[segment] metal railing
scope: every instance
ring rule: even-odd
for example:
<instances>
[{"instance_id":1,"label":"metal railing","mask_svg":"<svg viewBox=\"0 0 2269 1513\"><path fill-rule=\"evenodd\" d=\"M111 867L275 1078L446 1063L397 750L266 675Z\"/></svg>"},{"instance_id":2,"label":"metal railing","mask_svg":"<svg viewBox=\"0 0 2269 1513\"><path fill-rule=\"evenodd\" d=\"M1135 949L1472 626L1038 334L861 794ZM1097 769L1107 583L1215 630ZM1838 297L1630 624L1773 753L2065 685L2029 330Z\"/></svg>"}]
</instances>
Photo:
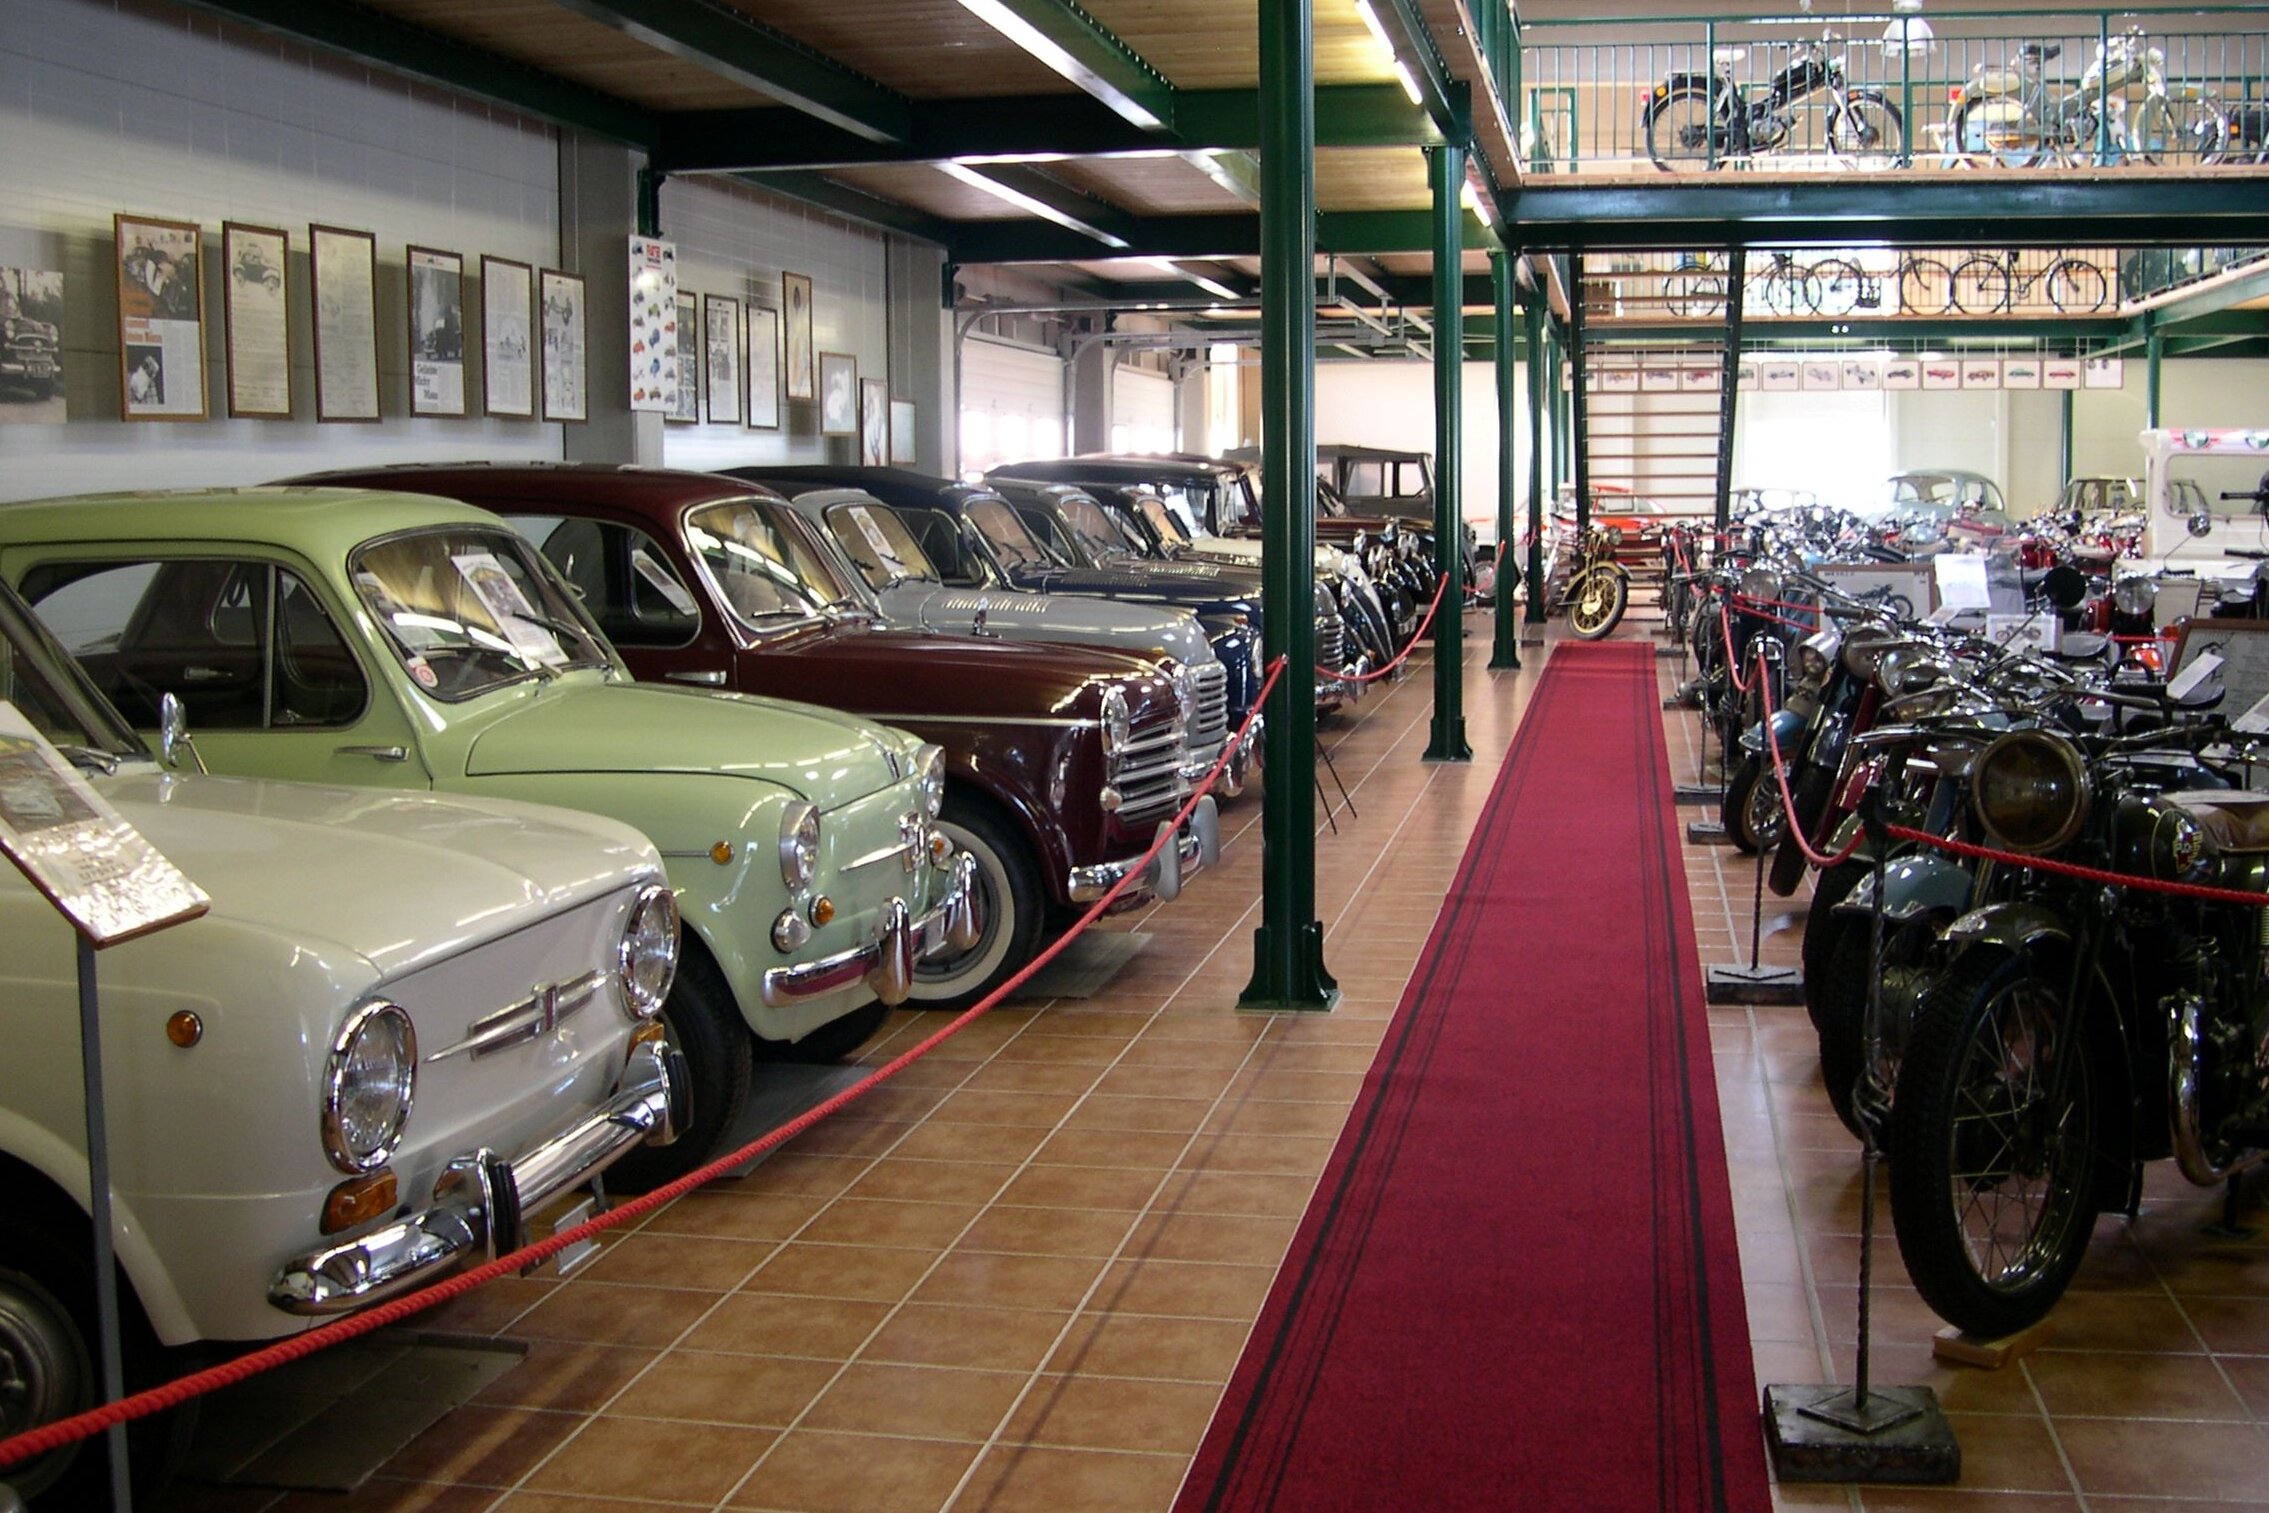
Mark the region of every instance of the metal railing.
<instances>
[{"instance_id":1,"label":"metal railing","mask_svg":"<svg viewBox=\"0 0 2269 1513\"><path fill-rule=\"evenodd\" d=\"M1770 18L1636 18L1522 23L1523 148L1531 173L1887 170L1908 167L2115 167L2269 163L2269 18L2260 7L2222 6L2170 12L2079 12L2024 18L2029 30L2013 32L2007 14L1949 12Z\"/></svg>"},{"instance_id":2,"label":"metal railing","mask_svg":"<svg viewBox=\"0 0 2269 1513\"><path fill-rule=\"evenodd\" d=\"M1957 316L2072 317L2116 315L2127 292L2122 283L2128 263L2112 248L2002 249L1966 247L1899 250L1869 247L1837 250L1750 248L1741 293L1744 320L1930 318ZM1581 280L1587 321L1722 322L1730 291L1728 260L1721 250L1596 253L1583 258Z\"/></svg>"}]
</instances>

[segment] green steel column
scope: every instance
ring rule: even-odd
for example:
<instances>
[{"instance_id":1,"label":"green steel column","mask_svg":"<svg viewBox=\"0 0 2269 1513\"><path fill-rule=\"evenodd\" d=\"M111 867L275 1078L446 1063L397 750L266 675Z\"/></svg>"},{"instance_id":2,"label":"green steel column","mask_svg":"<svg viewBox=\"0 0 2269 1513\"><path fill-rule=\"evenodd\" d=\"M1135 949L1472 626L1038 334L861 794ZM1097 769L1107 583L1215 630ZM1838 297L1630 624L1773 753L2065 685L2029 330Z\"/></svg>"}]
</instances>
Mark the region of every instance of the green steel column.
<instances>
[{"instance_id":1,"label":"green steel column","mask_svg":"<svg viewBox=\"0 0 2269 1513\"><path fill-rule=\"evenodd\" d=\"M2074 446L2074 391L2067 389L2060 392L2060 486L2069 485L2073 476Z\"/></svg>"},{"instance_id":2,"label":"green steel column","mask_svg":"<svg viewBox=\"0 0 2269 1513\"><path fill-rule=\"evenodd\" d=\"M2161 425L2162 370L2164 350L2164 336L2154 323L2147 333L2146 364L2145 429L2158 429Z\"/></svg>"},{"instance_id":3,"label":"green steel column","mask_svg":"<svg viewBox=\"0 0 2269 1513\"><path fill-rule=\"evenodd\" d=\"M1530 450L1527 519L1528 541L1527 569L1528 583L1526 623L1541 626L1547 617L1544 600L1545 572L1543 538L1546 506L1544 465L1547 449L1553 445L1547 430L1552 426L1547 386L1549 363L1547 352L1545 295L1541 288L1531 288L1524 309Z\"/></svg>"},{"instance_id":4,"label":"green steel column","mask_svg":"<svg viewBox=\"0 0 2269 1513\"><path fill-rule=\"evenodd\" d=\"M1435 685L1431 734L1424 760L1470 761L1462 711L1462 652L1463 620L1461 472L1462 452L1463 281L1461 192L1465 181L1465 152L1459 145L1426 148L1432 194L1435 436L1434 523L1442 599L1433 630Z\"/></svg>"},{"instance_id":5,"label":"green steel column","mask_svg":"<svg viewBox=\"0 0 2269 1513\"><path fill-rule=\"evenodd\" d=\"M1743 324L1743 300L1728 296L1721 373L1721 403L1714 494L1713 518L1716 529L1722 534L1729 527L1731 480L1736 438L1739 364ZM1728 290L1746 289L1746 250L1738 245L1729 248L1727 286Z\"/></svg>"},{"instance_id":6,"label":"green steel column","mask_svg":"<svg viewBox=\"0 0 2269 1513\"><path fill-rule=\"evenodd\" d=\"M1497 586L1494 598L1494 644L1489 666L1494 669L1519 669L1518 632L1510 576L1517 555L1515 526L1518 476L1516 436L1516 385L1514 257L1509 251L1497 249L1490 252L1494 309L1495 368L1498 426Z\"/></svg>"},{"instance_id":7,"label":"green steel column","mask_svg":"<svg viewBox=\"0 0 2269 1513\"><path fill-rule=\"evenodd\" d=\"M1315 871L1314 556L1317 485L1313 420L1314 348L1314 105L1312 0L1259 0L1259 75L1261 236L1264 652L1269 659L1283 657L1287 665L1267 704L1264 752L1262 916L1254 937L1255 970L1239 1001L1245 1008L1315 1010L1332 1008L1339 992L1323 961L1323 929L1315 907Z\"/></svg>"},{"instance_id":8,"label":"green steel column","mask_svg":"<svg viewBox=\"0 0 2269 1513\"><path fill-rule=\"evenodd\" d=\"M1590 525L1591 505L1587 436L1587 390L1588 377L1584 347L1584 304L1579 258L1570 259L1577 276L1570 283L1568 336L1570 441L1576 536L1579 542Z\"/></svg>"}]
</instances>

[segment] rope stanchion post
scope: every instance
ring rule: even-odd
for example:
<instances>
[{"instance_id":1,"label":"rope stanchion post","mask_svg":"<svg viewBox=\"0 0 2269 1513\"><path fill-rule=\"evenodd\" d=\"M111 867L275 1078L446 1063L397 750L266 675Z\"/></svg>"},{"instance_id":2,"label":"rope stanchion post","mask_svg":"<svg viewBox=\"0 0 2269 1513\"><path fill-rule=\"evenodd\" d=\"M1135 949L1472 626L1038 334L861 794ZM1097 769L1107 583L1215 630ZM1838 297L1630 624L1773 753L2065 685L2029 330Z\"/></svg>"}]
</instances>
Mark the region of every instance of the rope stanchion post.
<instances>
[{"instance_id":1,"label":"rope stanchion post","mask_svg":"<svg viewBox=\"0 0 2269 1513\"><path fill-rule=\"evenodd\" d=\"M1768 848L1759 843L1755 856L1755 877L1752 906L1750 959L1748 963L1712 964L1705 967L1705 1000L1714 1004L1781 1005L1804 1002L1804 982L1800 969L1761 964L1762 904ZM1759 693L1766 742L1760 759L1769 761L1775 778L1784 834L1802 839L1771 728L1774 713L1771 689L1779 670L1780 644L1770 638L1760 638L1756 646L1757 663L1749 687Z\"/></svg>"},{"instance_id":2,"label":"rope stanchion post","mask_svg":"<svg viewBox=\"0 0 2269 1513\"><path fill-rule=\"evenodd\" d=\"M1735 651L1730 629L1730 614L1726 606L1720 604L1718 617L1728 685L1732 693L1745 697L1753 687L1740 676L1740 660ZM1716 722L1719 754L1716 800L1722 810L1727 801L1732 771L1735 766L1731 729L1733 722L1721 718ZM1687 823L1685 837L1690 844L1731 845L1734 837L1720 819L1704 819Z\"/></svg>"},{"instance_id":3,"label":"rope stanchion post","mask_svg":"<svg viewBox=\"0 0 2269 1513\"><path fill-rule=\"evenodd\" d=\"M1096 900L1067 930L994 991L913 1046L811 1108L762 1135L665 1184L569 1228L406 1295L279 1340L222 1363L0 1440L0 1513L5 1513L8 1471L42 1455L191 1400L421 1313L491 1282L515 1274L675 1200L787 1142L894 1077L984 1016L1026 983L1104 915L1149 868L1166 844L1177 843L1181 826L1213 790L1286 666L1281 656L1270 664L1251 711L1174 817L1130 866L1127 875Z\"/></svg>"}]
</instances>

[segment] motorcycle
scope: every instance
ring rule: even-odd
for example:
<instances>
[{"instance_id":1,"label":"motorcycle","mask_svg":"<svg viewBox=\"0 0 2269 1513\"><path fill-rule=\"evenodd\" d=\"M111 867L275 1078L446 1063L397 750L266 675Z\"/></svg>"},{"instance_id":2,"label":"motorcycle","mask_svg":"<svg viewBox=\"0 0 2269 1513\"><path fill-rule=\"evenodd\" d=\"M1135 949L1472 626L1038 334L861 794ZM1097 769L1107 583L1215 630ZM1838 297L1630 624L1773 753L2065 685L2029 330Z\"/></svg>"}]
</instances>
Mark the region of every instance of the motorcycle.
<instances>
[{"instance_id":1,"label":"motorcycle","mask_svg":"<svg viewBox=\"0 0 2269 1513\"><path fill-rule=\"evenodd\" d=\"M1641 125L1651 159L1663 170L1704 161L1712 167L1789 147L1807 101L1826 95L1826 136L1829 149L1837 154L1897 157L1905 148L1904 123L1898 109L1877 90L1849 87L1842 58L1829 55L1829 45L1839 39L1830 31L1819 41L1795 45L1789 63L1754 93L1735 78L1733 67L1745 55L1742 49L1722 49L1713 57L1713 72L1675 71L1652 90L1641 110Z\"/></svg>"},{"instance_id":2,"label":"motorcycle","mask_svg":"<svg viewBox=\"0 0 2269 1513\"><path fill-rule=\"evenodd\" d=\"M1581 640L1603 639L1617 627L1628 605L1631 582L1630 571L1615 559L1621 533L1614 527L1588 526L1577 548L1576 560L1562 596L1570 631Z\"/></svg>"},{"instance_id":3,"label":"motorcycle","mask_svg":"<svg viewBox=\"0 0 2269 1513\"><path fill-rule=\"evenodd\" d=\"M2076 86L2052 90L2044 66L2060 56L2060 44L2024 44L2011 59L1981 64L1959 91L1947 136L1957 156L1982 158L2005 166L2082 165L2107 160L2157 164L2173 156L2211 162L2219 158L2227 130L2226 118L2211 96L2190 94L2178 100L2170 95L2163 51L2150 45L2139 26L2103 43ZM2143 97L2130 115L2126 95L2139 88Z\"/></svg>"}]
</instances>

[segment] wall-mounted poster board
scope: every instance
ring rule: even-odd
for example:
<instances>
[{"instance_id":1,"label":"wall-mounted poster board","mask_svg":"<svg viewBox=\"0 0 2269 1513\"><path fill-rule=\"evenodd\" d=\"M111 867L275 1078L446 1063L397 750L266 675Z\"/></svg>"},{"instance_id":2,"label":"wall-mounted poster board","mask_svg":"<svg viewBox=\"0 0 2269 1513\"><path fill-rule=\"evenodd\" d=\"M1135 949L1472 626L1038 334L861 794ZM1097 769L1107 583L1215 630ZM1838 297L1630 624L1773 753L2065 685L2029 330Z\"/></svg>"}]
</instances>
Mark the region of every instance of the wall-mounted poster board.
<instances>
[{"instance_id":1,"label":"wall-mounted poster board","mask_svg":"<svg viewBox=\"0 0 2269 1513\"><path fill-rule=\"evenodd\" d=\"M408 295L411 412L415 415L462 416L468 412L463 340L463 257L454 253L413 246L406 248Z\"/></svg>"},{"instance_id":2,"label":"wall-mounted poster board","mask_svg":"<svg viewBox=\"0 0 2269 1513\"><path fill-rule=\"evenodd\" d=\"M317 417L319 421L375 423L380 419L379 372L376 339L375 290L375 238L371 233L324 225L309 226Z\"/></svg>"},{"instance_id":3,"label":"wall-mounted poster board","mask_svg":"<svg viewBox=\"0 0 2269 1513\"><path fill-rule=\"evenodd\" d=\"M289 359L288 234L282 229L232 222L223 225L223 281L228 414L233 418L290 419L293 412Z\"/></svg>"},{"instance_id":4,"label":"wall-mounted poster board","mask_svg":"<svg viewBox=\"0 0 2269 1513\"><path fill-rule=\"evenodd\" d=\"M482 273L484 408L488 415L511 418L533 418L535 412L532 346L532 267L527 263L484 255L481 262Z\"/></svg>"},{"instance_id":5,"label":"wall-mounted poster board","mask_svg":"<svg viewBox=\"0 0 2269 1513\"><path fill-rule=\"evenodd\" d=\"M119 215L114 217L120 357L121 414L125 420L203 420L207 414L202 318L201 228L198 224Z\"/></svg>"},{"instance_id":6,"label":"wall-mounted poster board","mask_svg":"<svg viewBox=\"0 0 2269 1513\"><path fill-rule=\"evenodd\" d=\"M555 422L581 422L588 419L587 370L587 312L585 282L580 276L546 268L539 273L542 352L540 401L543 420Z\"/></svg>"}]
</instances>

